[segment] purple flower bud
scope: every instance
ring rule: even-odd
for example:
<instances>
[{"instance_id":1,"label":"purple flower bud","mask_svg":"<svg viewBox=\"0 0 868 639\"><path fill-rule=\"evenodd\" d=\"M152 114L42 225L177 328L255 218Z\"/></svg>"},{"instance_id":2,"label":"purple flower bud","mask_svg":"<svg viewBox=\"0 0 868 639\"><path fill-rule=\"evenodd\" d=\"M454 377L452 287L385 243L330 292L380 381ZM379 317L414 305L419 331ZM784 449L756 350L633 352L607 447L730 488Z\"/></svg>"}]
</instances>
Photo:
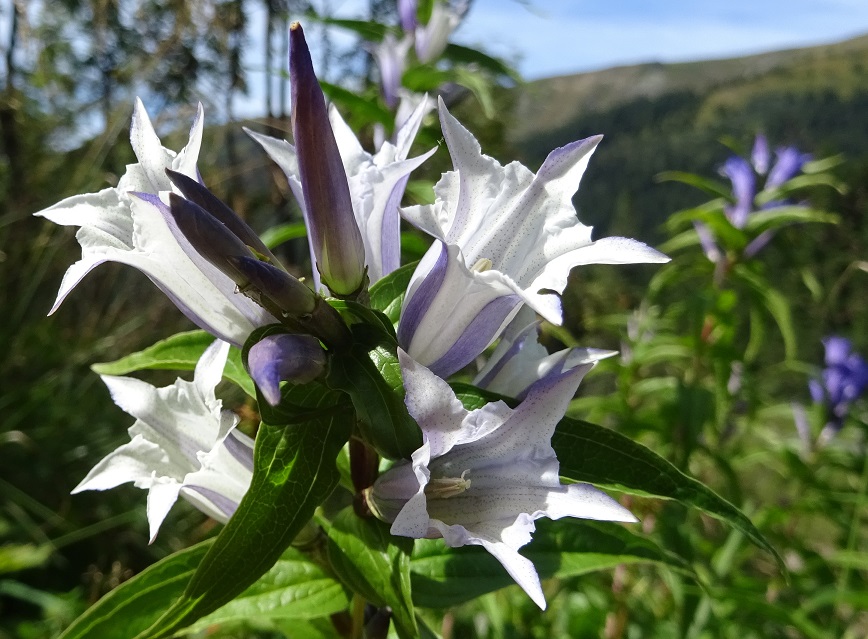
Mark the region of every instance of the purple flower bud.
<instances>
[{"instance_id":1,"label":"purple flower bud","mask_svg":"<svg viewBox=\"0 0 868 639\"><path fill-rule=\"evenodd\" d=\"M267 263L251 257L240 257L229 260L235 270L247 280L242 292L259 303L290 327L311 334L320 340L330 348L340 349L346 347L351 341L351 336L348 328L337 311L303 283L285 272Z\"/></svg>"},{"instance_id":2,"label":"purple flower bud","mask_svg":"<svg viewBox=\"0 0 868 639\"><path fill-rule=\"evenodd\" d=\"M354 296L364 288L366 280L364 247L361 234L356 223L346 174L329 120L323 95L316 77L301 25L297 21L290 26L290 73L292 100L292 124L299 166L300 179L308 216L308 230L322 282L337 296Z\"/></svg>"},{"instance_id":3,"label":"purple flower bud","mask_svg":"<svg viewBox=\"0 0 868 639\"><path fill-rule=\"evenodd\" d=\"M280 402L280 381L286 381L298 384L308 383L319 377L326 368L326 354L317 339L309 335L279 334L266 337L251 347L248 353L247 364L250 375L256 383L266 401L272 406L277 406Z\"/></svg>"},{"instance_id":4,"label":"purple flower bud","mask_svg":"<svg viewBox=\"0 0 868 639\"><path fill-rule=\"evenodd\" d=\"M171 181L181 192L186 199L198 205L227 227L231 232L245 244L266 258L272 263L279 265L278 261L258 236L242 218L204 186L195 180L183 174L166 168L166 173Z\"/></svg>"},{"instance_id":5,"label":"purple flower bud","mask_svg":"<svg viewBox=\"0 0 868 639\"><path fill-rule=\"evenodd\" d=\"M197 204L171 192L170 197L170 213L180 231L198 253L240 286L246 285L245 277L235 267L229 258L254 257L252 252L245 243L241 240L224 224Z\"/></svg>"},{"instance_id":6,"label":"purple flower bud","mask_svg":"<svg viewBox=\"0 0 868 639\"><path fill-rule=\"evenodd\" d=\"M302 282L276 267L252 257L234 257L228 259L234 269L243 276L246 282L241 290L250 297L253 292L253 298L267 306L275 307L282 317L290 316L296 317L312 313L318 300L318 296Z\"/></svg>"},{"instance_id":7,"label":"purple flower bud","mask_svg":"<svg viewBox=\"0 0 868 639\"><path fill-rule=\"evenodd\" d=\"M397 4L400 23L404 33L413 34L418 24L417 15L417 0L398 0Z\"/></svg>"}]
</instances>

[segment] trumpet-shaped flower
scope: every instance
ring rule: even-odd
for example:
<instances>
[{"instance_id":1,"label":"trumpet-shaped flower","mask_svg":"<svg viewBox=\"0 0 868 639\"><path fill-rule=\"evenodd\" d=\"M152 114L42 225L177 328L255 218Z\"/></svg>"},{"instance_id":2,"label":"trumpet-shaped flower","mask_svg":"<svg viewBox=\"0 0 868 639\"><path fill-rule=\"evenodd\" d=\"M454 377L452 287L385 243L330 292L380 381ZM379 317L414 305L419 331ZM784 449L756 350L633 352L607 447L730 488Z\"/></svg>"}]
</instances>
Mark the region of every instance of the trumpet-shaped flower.
<instances>
[{"instance_id":1,"label":"trumpet-shaped flower","mask_svg":"<svg viewBox=\"0 0 868 639\"><path fill-rule=\"evenodd\" d=\"M136 100L131 127L131 143L139 162L128 166L117 187L105 189L97 193L72 196L36 214L57 224L81 227L76 236L82 248L82 258L67 270L50 314L56 311L69 292L96 266L108 260L123 263L139 269L161 289L190 320L221 339L240 345L256 326L275 321L265 310L251 300L235 293L235 283L198 254L181 236L169 214L168 204L168 194L175 190L165 171L170 169L190 178L197 178L196 163L202 138L203 114L201 104L191 130L188 144L177 154L163 147L140 100ZM154 196L150 201L134 194Z\"/></svg>"},{"instance_id":2,"label":"trumpet-shaped flower","mask_svg":"<svg viewBox=\"0 0 868 639\"><path fill-rule=\"evenodd\" d=\"M400 266L400 217L398 208L411 172L419 166L434 153L435 149L415 158L406 159L427 110L427 99L423 99L399 129L396 135L396 143L385 142L374 156L365 151L354 134L333 105L329 108L329 118L348 180L355 220L361 232L365 254L365 262L371 282L375 282ZM244 129L259 144L286 175L290 186L305 216L305 220L309 220L309 213L301 183L297 148L288 142ZM319 286L319 275L314 268L315 283ZM311 244L311 258L315 261L315 253Z\"/></svg>"},{"instance_id":3,"label":"trumpet-shaped flower","mask_svg":"<svg viewBox=\"0 0 868 639\"><path fill-rule=\"evenodd\" d=\"M436 203L403 209L404 218L442 242L434 244L413 275L404 303L399 334L401 345L416 359L444 377L472 361L495 339L524 302L552 323L562 324L561 302L555 293L563 293L571 267L586 264L615 264L669 261L666 256L638 241L617 237L591 240L591 228L578 222L571 200L600 137L578 141L551 152L536 175L516 161L504 167L494 159L483 154L477 140L440 104L441 126L456 170L445 174L435 187ZM470 292L474 297L470 300L463 298Z\"/></svg>"},{"instance_id":4,"label":"trumpet-shaped flower","mask_svg":"<svg viewBox=\"0 0 868 639\"><path fill-rule=\"evenodd\" d=\"M292 103L292 128L297 150L298 174L306 205L305 216L310 246L315 259L314 264L322 280L334 294L342 296L355 296L365 288L365 258L363 241L355 219L347 179L335 138L330 125L323 94L315 74L309 50L300 23L294 22L290 27L290 72Z\"/></svg>"},{"instance_id":5,"label":"trumpet-shaped flower","mask_svg":"<svg viewBox=\"0 0 868 639\"><path fill-rule=\"evenodd\" d=\"M615 501L590 485L560 483L559 464L549 441L582 377L593 365L588 363L544 378L533 385L524 401L514 410L501 401L467 412L446 382L399 350L399 355L405 387L407 409L423 430L424 445L412 454L412 460L398 463L379 477L368 494L368 501L377 515L392 523L391 534L412 537L442 537L448 546L480 545L493 555L541 609L546 603L534 565L517 551L531 540L535 520L544 517L556 519L566 516L633 523L635 517Z\"/></svg>"},{"instance_id":6,"label":"trumpet-shaped flower","mask_svg":"<svg viewBox=\"0 0 868 639\"><path fill-rule=\"evenodd\" d=\"M234 429L239 420L233 412L222 410L221 401L215 398L215 387L221 379L230 344L217 340L205 352L197 364L192 382L177 379L170 387L156 388L140 380L124 377L102 376L116 404L137 419L128 432L132 441L121 446L98 463L72 492L109 489L128 482L148 491L147 510L151 542L155 537L161 524L179 495L208 515L224 523L232 516L250 483L253 465L253 440Z\"/></svg>"}]
</instances>

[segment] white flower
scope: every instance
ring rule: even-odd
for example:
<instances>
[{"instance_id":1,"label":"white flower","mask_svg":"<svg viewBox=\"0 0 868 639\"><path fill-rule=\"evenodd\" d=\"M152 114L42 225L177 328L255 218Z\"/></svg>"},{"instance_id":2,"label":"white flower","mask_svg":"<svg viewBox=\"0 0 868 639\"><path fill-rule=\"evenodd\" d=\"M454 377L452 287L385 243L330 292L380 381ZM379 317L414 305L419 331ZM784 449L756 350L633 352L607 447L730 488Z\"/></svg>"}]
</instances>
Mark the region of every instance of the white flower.
<instances>
[{"instance_id":1,"label":"white flower","mask_svg":"<svg viewBox=\"0 0 868 639\"><path fill-rule=\"evenodd\" d=\"M156 388L140 380L124 377L102 376L115 403L137 420L128 431L132 442L121 446L98 463L72 492L109 489L128 482L148 491L147 511L152 542L167 513L180 495L206 514L224 523L231 517L249 486L253 467L253 440L234 429L239 419L232 411L223 411L221 401L215 398L215 388L222 376L229 349L229 343L216 340L205 352L196 366L193 383L179 379L170 387Z\"/></svg>"},{"instance_id":2,"label":"white flower","mask_svg":"<svg viewBox=\"0 0 868 639\"><path fill-rule=\"evenodd\" d=\"M391 534L412 537L442 537L448 546L480 545L493 555L539 606L545 609L545 601L534 565L517 551L530 541L536 518L545 517L556 519L567 516L602 520L632 522L637 520L625 508L598 490L586 484L560 484L558 461L549 441L581 379L594 364L583 365L536 382L516 410L499 401L472 411L465 410L446 382L398 350L406 392L406 406L423 431L424 445L414 453L410 462L400 462L381 476L369 492L369 502L380 517L392 522Z\"/></svg>"},{"instance_id":3,"label":"white flower","mask_svg":"<svg viewBox=\"0 0 868 639\"><path fill-rule=\"evenodd\" d=\"M436 148L416 158L406 159L427 109L427 100L423 100L396 133L396 143L385 142L374 156L365 151L354 134L333 105L329 108L329 117L347 177L356 221L360 229L364 245L369 279L374 283L400 266L400 217L398 210L410 173L432 155ZM304 197L302 192L297 154L294 146L285 141L244 129L286 174L290 186L307 220ZM319 275L314 268L314 279L319 289Z\"/></svg>"},{"instance_id":4,"label":"white flower","mask_svg":"<svg viewBox=\"0 0 868 639\"><path fill-rule=\"evenodd\" d=\"M81 227L76 236L82 248L82 258L69 267L64 277L56 300L49 314L55 312L70 291L96 266L107 261L120 262L137 268L147 275L194 323L222 339L240 346L255 327L274 321L263 309L244 296L235 294L235 284L199 255L180 234L168 215L167 209L130 194L137 193L157 196L165 203L173 187L164 171L168 168L198 180L196 165L202 138L203 112L200 104L191 130L188 144L177 154L161 145L141 101L137 99L131 125L131 144L139 162L128 166L117 187L105 189L97 193L72 196L36 214L57 224Z\"/></svg>"},{"instance_id":5,"label":"white flower","mask_svg":"<svg viewBox=\"0 0 868 639\"><path fill-rule=\"evenodd\" d=\"M665 255L635 240L617 237L591 240L591 228L578 222L571 200L600 137L577 141L551 152L536 175L516 161L504 166L482 153L478 141L439 103L442 130L456 170L445 174L435 187L436 203L402 209L405 219L442 242L433 246L413 276L402 311L415 328L399 330L399 342L416 359L445 377L471 361L502 332L523 301L553 324L562 324L562 309L558 293L563 293L571 268L586 264L616 264L669 261ZM461 302L458 294L471 286L476 287L482 282L497 283L498 293L491 293L485 304L474 305L487 310L484 318ZM470 330L479 331L480 325L486 334L473 338L474 350L469 350L455 339ZM428 278L439 282L436 287L421 283ZM514 304L497 299L514 296ZM448 247L449 259L443 258L444 246ZM475 284L461 283L461 278L474 280ZM428 297L419 297L418 290L427 291ZM451 264L454 259L462 263L460 267Z\"/></svg>"}]
</instances>

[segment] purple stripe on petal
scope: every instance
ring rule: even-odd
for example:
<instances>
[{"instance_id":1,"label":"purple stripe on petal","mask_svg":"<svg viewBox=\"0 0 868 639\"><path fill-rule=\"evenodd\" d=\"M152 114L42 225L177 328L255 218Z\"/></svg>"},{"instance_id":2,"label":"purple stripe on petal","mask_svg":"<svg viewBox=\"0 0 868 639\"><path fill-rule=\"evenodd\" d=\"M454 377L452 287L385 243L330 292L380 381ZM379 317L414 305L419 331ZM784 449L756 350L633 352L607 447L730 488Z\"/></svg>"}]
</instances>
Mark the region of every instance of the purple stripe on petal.
<instances>
[{"instance_id":1,"label":"purple stripe on petal","mask_svg":"<svg viewBox=\"0 0 868 639\"><path fill-rule=\"evenodd\" d=\"M225 515L227 519L231 517L237 509L238 505L236 502L213 490L205 487L194 485L185 485L184 489L197 493L206 500L210 502L216 509Z\"/></svg>"},{"instance_id":2,"label":"purple stripe on petal","mask_svg":"<svg viewBox=\"0 0 868 639\"><path fill-rule=\"evenodd\" d=\"M254 467L253 460L253 448L249 445L238 438L234 432L230 432L224 440L223 443L226 449L234 459L246 469L252 472Z\"/></svg>"},{"instance_id":3,"label":"purple stripe on petal","mask_svg":"<svg viewBox=\"0 0 868 639\"><path fill-rule=\"evenodd\" d=\"M513 294L499 297L488 303L470 323L459 338L429 369L440 377L445 378L464 367L472 361L495 339L509 317L510 313L523 301L519 296Z\"/></svg>"},{"instance_id":4,"label":"purple stripe on petal","mask_svg":"<svg viewBox=\"0 0 868 639\"><path fill-rule=\"evenodd\" d=\"M399 206L409 179L409 173L396 183L385 205L385 211L382 222L381 233L381 260L382 278L395 270L400 266L400 221Z\"/></svg>"},{"instance_id":5,"label":"purple stripe on petal","mask_svg":"<svg viewBox=\"0 0 868 639\"><path fill-rule=\"evenodd\" d=\"M448 249L446 244L441 243L441 252L433 267L423 279L420 285L403 309L397 333L399 343L404 348L408 348L420 324L438 293L444 281L448 264Z\"/></svg>"},{"instance_id":6,"label":"purple stripe on petal","mask_svg":"<svg viewBox=\"0 0 868 639\"><path fill-rule=\"evenodd\" d=\"M520 353L524 346L526 341L530 335L538 330L539 322L534 322L522 330L504 354L487 373L485 376L475 382L478 387L486 388L493 380L512 359L514 357Z\"/></svg>"}]
</instances>

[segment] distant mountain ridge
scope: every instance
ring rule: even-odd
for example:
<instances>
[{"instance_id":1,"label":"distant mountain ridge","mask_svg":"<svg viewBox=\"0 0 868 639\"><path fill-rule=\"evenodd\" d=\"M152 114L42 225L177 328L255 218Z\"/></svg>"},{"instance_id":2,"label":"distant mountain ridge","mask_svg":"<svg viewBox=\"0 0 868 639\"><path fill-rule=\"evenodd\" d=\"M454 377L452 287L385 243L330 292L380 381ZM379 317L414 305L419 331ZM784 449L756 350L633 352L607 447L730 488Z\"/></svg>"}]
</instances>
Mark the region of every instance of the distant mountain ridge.
<instances>
[{"instance_id":1,"label":"distant mountain ridge","mask_svg":"<svg viewBox=\"0 0 868 639\"><path fill-rule=\"evenodd\" d=\"M504 128L508 144L527 165L537 167L552 148L601 132L605 137L591 163L577 201L582 217L599 228L600 235L639 229L647 238L671 212L700 201L702 195L680 185L654 183L654 175L666 170L687 170L712 175L730 153L719 141L730 138L747 148L757 132L765 132L773 146L793 144L818 156L844 152L850 157L868 157L868 34L834 44L766 53L737 58L672 64L648 63L534 81L515 88L505 100L511 105L510 125Z\"/></svg>"}]
</instances>

